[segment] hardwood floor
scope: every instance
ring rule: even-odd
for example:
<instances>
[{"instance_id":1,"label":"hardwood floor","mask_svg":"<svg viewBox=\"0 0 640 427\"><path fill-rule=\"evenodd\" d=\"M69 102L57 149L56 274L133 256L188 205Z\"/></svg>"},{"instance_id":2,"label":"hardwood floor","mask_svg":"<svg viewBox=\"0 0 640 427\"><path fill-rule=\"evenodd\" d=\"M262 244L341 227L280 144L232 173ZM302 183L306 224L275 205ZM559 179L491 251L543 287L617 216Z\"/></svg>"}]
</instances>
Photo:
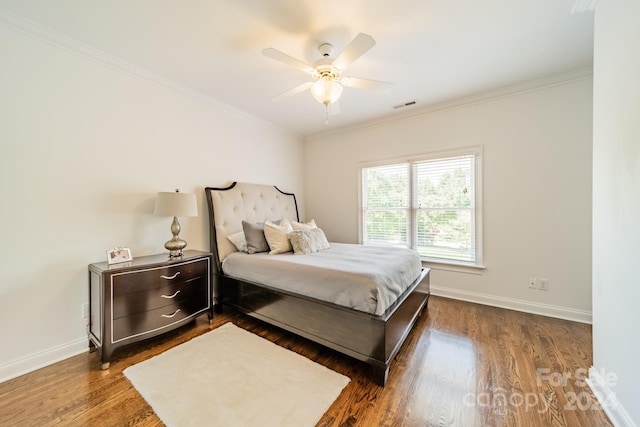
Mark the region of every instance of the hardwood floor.
<instances>
[{"instance_id":1,"label":"hardwood floor","mask_svg":"<svg viewBox=\"0 0 640 427\"><path fill-rule=\"evenodd\" d=\"M372 383L370 366L230 310L216 316L212 328L231 322L350 377L351 381L320 421L319 426L611 426L587 385L580 381L592 364L591 326L442 298L433 297L391 367L388 384L383 388ZM109 370L100 371L97 353L83 354L4 383L0 384L0 426L125 426L155 426L163 424L123 375L122 370L210 330L206 316L201 316L194 323L160 337L124 348L116 352Z\"/></svg>"}]
</instances>

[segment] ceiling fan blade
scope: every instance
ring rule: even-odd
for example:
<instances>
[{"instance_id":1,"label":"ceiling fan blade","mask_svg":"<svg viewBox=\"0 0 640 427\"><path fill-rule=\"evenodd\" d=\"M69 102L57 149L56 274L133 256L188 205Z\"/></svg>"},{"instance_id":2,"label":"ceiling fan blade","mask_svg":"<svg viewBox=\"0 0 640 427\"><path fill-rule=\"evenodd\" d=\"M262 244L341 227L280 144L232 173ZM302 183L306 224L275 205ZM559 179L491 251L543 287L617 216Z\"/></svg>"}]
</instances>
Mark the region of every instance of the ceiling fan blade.
<instances>
[{"instance_id":1,"label":"ceiling fan blade","mask_svg":"<svg viewBox=\"0 0 640 427\"><path fill-rule=\"evenodd\" d=\"M302 92L310 88L313 82L307 82L281 93L274 96L270 98L273 102L278 102L289 97Z\"/></svg>"},{"instance_id":2,"label":"ceiling fan blade","mask_svg":"<svg viewBox=\"0 0 640 427\"><path fill-rule=\"evenodd\" d=\"M263 55L276 60L285 64L293 67L309 74L311 74L316 71L313 67L278 50L273 48L267 48L262 51Z\"/></svg>"},{"instance_id":3,"label":"ceiling fan blade","mask_svg":"<svg viewBox=\"0 0 640 427\"><path fill-rule=\"evenodd\" d=\"M393 84L389 82L373 80L354 77L344 77L339 80L343 85L343 86L361 89L383 89L388 88Z\"/></svg>"},{"instance_id":4,"label":"ceiling fan blade","mask_svg":"<svg viewBox=\"0 0 640 427\"><path fill-rule=\"evenodd\" d=\"M338 56L333 63L335 67L341 70L344 70L351 64L370 49L376 44L375 40L369 35L360 32Z\"/></svg>"}]
</instances>

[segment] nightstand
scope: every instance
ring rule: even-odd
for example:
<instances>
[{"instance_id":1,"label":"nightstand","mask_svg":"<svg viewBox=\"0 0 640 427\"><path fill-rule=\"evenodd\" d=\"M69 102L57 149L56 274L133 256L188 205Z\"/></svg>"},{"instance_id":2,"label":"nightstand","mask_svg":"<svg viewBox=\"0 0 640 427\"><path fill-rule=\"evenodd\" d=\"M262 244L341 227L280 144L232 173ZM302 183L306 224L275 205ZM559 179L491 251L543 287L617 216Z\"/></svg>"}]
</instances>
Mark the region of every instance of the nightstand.
<instances>
[{"instance_id":1,"label":"nightstand","mask_svg":"<svg viewBox=\"0 0 640 427\"><path fill-rule=\"evenodd\" d=\"M213 316L212 293L212 253L188 250L179 258L169 258L167 254L140 257L128 262L119 264L95 263L89 265L89 326L88 331L90 346L94 346L99 350L102 369L108 369L112 354L119 347L161 334L179 327L206 312L211 323Z\"/></svg>"}]
</instances>

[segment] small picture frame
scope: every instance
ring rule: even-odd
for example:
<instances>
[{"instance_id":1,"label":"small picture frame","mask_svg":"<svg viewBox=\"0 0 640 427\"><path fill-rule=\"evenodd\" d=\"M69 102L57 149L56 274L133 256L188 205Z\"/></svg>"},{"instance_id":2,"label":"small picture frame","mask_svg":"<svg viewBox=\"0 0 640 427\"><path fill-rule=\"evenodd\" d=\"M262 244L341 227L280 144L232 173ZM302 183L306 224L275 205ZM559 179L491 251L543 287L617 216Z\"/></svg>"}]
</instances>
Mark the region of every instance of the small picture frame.
<instances>
[{"instance_id":1,"label":"small picture frame","mask_svg":"<svg viewBox=\"0 0 640 427\"><path fill-rule=\"evenodd\" d=\"M119 263L131 261L132 257L130 248L122 247L117 247L107 251L107 261L109 265Z\"/></svg>"}]
</instances>

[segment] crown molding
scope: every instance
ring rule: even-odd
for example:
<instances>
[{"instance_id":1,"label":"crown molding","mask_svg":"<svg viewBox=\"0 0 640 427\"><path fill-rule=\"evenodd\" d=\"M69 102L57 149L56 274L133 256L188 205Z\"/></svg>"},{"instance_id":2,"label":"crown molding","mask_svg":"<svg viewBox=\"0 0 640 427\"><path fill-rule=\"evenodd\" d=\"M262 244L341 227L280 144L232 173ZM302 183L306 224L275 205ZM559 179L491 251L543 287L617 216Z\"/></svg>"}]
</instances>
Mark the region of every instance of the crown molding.
<instances>
[{"instance_id":1,"label":"crown molding","mask_svg":"<svg viewBox=\"0 0 640 427\"><path fill-rule=\"evenodd\" d=\"M115 69L137 77L199 101L217 110L244 120L291 134L297 134L280 126L219 101L196 90L146 69L135 65L91 46L1 8L0 9L0 26L66 51L73 53L109 68ZM398 113L340 128L306 135L305 139L336 134L407 120L437 112L488 102L502 98L561 85L593 77L593 67L583 68L538 79L443 102L428 105L421 108Z\"/></svg>"},{"instance_id":2,"label":"crown molding","mask_svg":"<svg viewBox=\"0 0 640 427\"><path fill-rule=\"evenodd\" d=\"M481 92L471 95L428 105L424 107L365 121L349 126L308 135L304 138L308 140L317 137L324 137L366 128L385 125L391 123L404 121L431 114L493 101L522 94L546 89L567 84L574 82L593 78L593 67L589 66L569 71L500 88Z\"/></svg>"},{"instance_id":3,"label":"crown molding","mask_svg":"<svg viewBox=\"0 0 640 427\"><path fill-rule=\"evenodd\" d=\"M77 55L106 67L117 70L142 79L201 102L212 108L235 117L292 134L292 132L263 119L226 104L196 90L144 68L133 64L56 31L1 8L0 9L0 26L57 48Z\"/></svg>"}]
</instances>

